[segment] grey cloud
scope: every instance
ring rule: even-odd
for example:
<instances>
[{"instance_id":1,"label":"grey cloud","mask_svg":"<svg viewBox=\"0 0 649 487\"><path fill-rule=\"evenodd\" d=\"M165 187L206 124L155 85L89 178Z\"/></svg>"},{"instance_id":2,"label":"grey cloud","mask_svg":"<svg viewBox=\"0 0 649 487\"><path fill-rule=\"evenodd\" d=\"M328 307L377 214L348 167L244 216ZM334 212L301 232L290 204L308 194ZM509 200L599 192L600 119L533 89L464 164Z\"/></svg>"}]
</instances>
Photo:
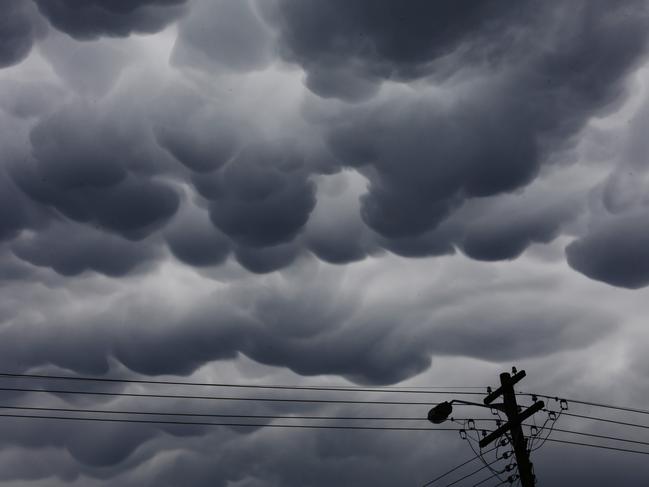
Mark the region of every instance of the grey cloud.
<instances>
[{"instance_id":1,"label":"grey cloud","mask_svg":"<svg viewBox=\"0 0 649 487\"><path fill-rule=\"evenodd\" d=\"M144 263L152 260L156 255L155 247L145 243L136 243L87 227L72 224L52 223L49 228L28 235L24 235L12 242L12 249L16 256L36 266L48 267L65 276L73 276L89 270L116 277L125 275ZM74 233L74 238L69 237Z\"/></svg>"},{"instance_id":2,"label":"grey cloud","mask_svg":"<svg viewBox=\"0 0 649 487\"><path fill-rule=\"evenodd\" d=\"M217 70L230 69L237 71L257 70L266 67L271 60L272 44L271 32L255 12L254 4L249 0L242 0L235 2L228 0L206 0L194 2L190 13L179 24L179 34L172 57L172 63L181 66L187 65L201 69L213 69Z\"/></svg>"},{"instance_id":3,"label":"grey cloud","mask_svg":"<svg viewBox=\"0 0 649 487\"><path fill-rule=\"evenodd\" d=\"M13 238L20 230L27 226L30 219L30 213L28 204L24 201L23 197L9 178L3 174L0 174L0 207L6 209L0 215L0 241Z\"/></svg>"},{"instance_id":4,"label":"grey cloud","mask_svg":"<svg viewBox=\"0 0 649 487\"><path fill-rule=\"evenodd\" d=\"M538 292L554 284L532 281L525 286L507 280L480 291L473 280L444 288L443 281L433 283L418 291L416 298L403 302L400 292L371 300L363 299L363 281L340 286L337 268L304 259L279 275L270 275L259 283L249 280L231 284L198 300L189 309L179 310L156 299L156 309L150 309L151 301L147 299L133 300L127 296L109 308L86 311L74 317L63 317L61 311L51 312L50 323L60 323L66 320L70 329L83 328L87 332L67 334L65 339L52 340L52 334L60 334L60 327L17 322L5 331L6 343L12 343L10 336L31 330L32 343L29 355L13 349L4 350L3 359L25 367L52 364L77 370L102 370L113 356L130 369L147 375L170 374L189 374L205 363L242 354L264 364L287 367L302 375L337 374L362 382L391 383L410 377L428 368L433 355L453 354L494 360L503 354L512 359L531 356L543 356L563 350L582 347L610 332L614 318L601 310L591 311L548 296L539 301ZM530 333L538 337L530 343L534 350L522 346L519 338ZM525 302L524 310L511 306L510 302ZM39 248L38 258L45 259L48 253ZM85 354L73 353L80 348L93 351ZM472 294L470 303L462 297ZM587 333L582 325L589 322Z\"/></svg>"},{"instance_id":5,"label":"grey cloud","mask_svg":"<svg viewBox=\"0 0 649 487\"><path fill-rule=\"evenodd\" d=\"M358 178L346 172L317 180L317 202L305 229L304 240L309 249L321 260L332 263L345 263L364 259L366 256L379 251L375 235L362 221L360 217L358 200L360 192L358 187L361 183Z\"/></svg>"},{"instance_id":6,"label":"grey cloud","mask_svg":"<svg viewBox=\"0 0 649 487\"><path fill-rule=\"evenodd\" d=\"M362 197L361 213L366 224L389 240L412 239L431 231L455 213L464 203L476 198L506 193L528 185L537 177L542 167L553 162L553 153L570 146L574 136L594 114L620 99L627 73L637 64L646 44L646 4L615 4L620 10L615 22L607 22L609 4L586 2L567 5L554 4L550 10L556 29L572 35L557 35L529 49L524 60L511 64L503 59L498 70L484 69L457 75L451 83L411 90L395 87L367 103L342 109L340 115L331 117L325 123L331 149L343 165L358 168L370 181L369 193ZM531 240L546 241L556 234L556 224L534 235L502 237L503 249L492 248L484 258L510 258L521 252ZM546 29L522 15L529 37ZM337 60L354 66L353 53L347 59L342 50ZM625 15L633 7L638 7L639 16ZM335 29L350 28L345 22ZM314 47L305 40L305 48ZM324 44L317 48L328 52ZM296 10L301 8L285 2Z\"/></svg>"},{"instance_id":7,"label":"grey cloud","mask_svg":"<svg viewBox=\"0 0 649 487\"><path fill-rule=\"evenodd\" d=\"M37 30L34 25L33 18L32 6L29 1L17 0L5 0L0 6L0 15L3 19L0 25L0 68L11 66L19 63L27 57L30 52L33 45Z\"/></svg>"},{"instance_id":8,"label":"grey cloud","mask_svg":"<svg viewBox=\"0 0 649 487\"><path fill-rule=\"evenodd\" d=\"M179 203L177 192L167 183L142 176L140 167L147 164L140 161L155 157L155 144L139 126L124 119L119 124L108 116L99 116L95 108L84 104L65 107L53 115L42 120L35 126L30 135L34 159L13 164L11 172L18 186L35 201L54 208L72 220L91 223L131 239L143 238L159 228L175 213Z\"/></svg>"},{"instance_id":9,"label":"grey cloud","mask_svg":"<svg viewBox=\"0 0 649 487\"><path fill-rule=\"evenodd\" d=\"M235 250L235 256L238 262L246 269L252 272L262 274L272 272L286 267L296 260L300 252L300 250L296 244L288 243L259 248L251 247L244 245L238 245Z\"/></svg>"},{"instance_id":10,"label":"grey cloud","mask_svg":"<svg viewBox=\"0 0 649 487\"><path fill-rule=\"evenodd\" d=\"M35 0L40 11L49 21L56 28L79 40L85 40L96 39L101 36L118 37L125 37L135 33L153 33L162 29L171 22L177 19L184 11L185 0L95 0L81 2L74 0Z\"/></svg>"},{"instance_id":11,"label":"grey cloud","mask_svg":"<svg viewBox=\"0 0 649 487\"><path fill-rule=\"evenodd\" d=\"M183 119L174 124L167 120L156 125L154 129L157 142L180 162L193 171L199 173L207 173L217 170L233 157L238 144L236 127L237 123L222 112L218 115L199 113Z\"/></svg>"},{"instance_id":12,"label":"grey cloud","mask_svg":"<svg viewBox=\"0 0 649 487\"><path fill-rule=\"evenodd\" d=\"M599 223L586 235L577 239L566 248L567 263L573 268L591 278L617 286L635 289L649 285L649 221L645 212L630 214L609 218Z\"/></svg>"},{"instance_id":13,"label":"grey cloud","mask_svg":"<svg viewBox=\"0 0 649 487\"><path fill-rule=\"evenodd\" d=\"M209 209L211 218L215 225L239 244L254 247L272 246L290 241L297 235L306 223L315 204L314 186L303 169L303 163L299 155L290 149L279 147L273 144L256 144L247 147L242 151L223 169L219 182L219 194L212 195Z\"/></svg>"},{"instance_id":14,"label":"grey cloud","mask_svg":"<svg viewBox=\"0 0 649 487\"><path fill-rule=\"evenodd\" d=\"M578 211L578 205L572 201L547 203L542 201L549 196L544 194L542 199L538 197L526 202L524 194L517 198L507 198L497 199L492 207L473 221L468 221L463 235L460 240L460 247L465 254L474 259L488 261L510 259L516 258L532 243L548 243L557 237L563 224L575 216Z\"/></svg>"},{"instance_id":15,"label":"grey cloud","mask_svg":"<svg viewBox=\"0 0 649 487\"><path fill-rule=\"evenodd\" d=\"M459 54L473 61L489 58L496 59L511 51L521 53L524 42L513 48L509 41L515 34L516 26L522 24L533 25L546 15L548 9L545 5L533 14L529 2L519 2L514 10L505 1L475 1L469 6L450 1L434 2L418 1L397 5L389 1L331 2L277 0L273 9L266 6L266 15L278 28L282 55L288 60L299 63L307 71L306 85L318 94L352 100L369 97L377 90L379 82L389 79L411 79L434 73L438 59Z\"/></svg>"},{"instance_id":16,"label":"grey cloud","mask_svg":"<svg viewBox=\"0 0 649 487\"><path fill-rule=\"evenodd\" d=\"M46 42L40 44L40 50L45 56L58 76L65 82L66 86L84 96L97 97L101 96L108 92L114 85L128 61L128 54L122 49L110 45L104 41L85 42L81 43L62 34L51 34Z\"/></svg>"},{"instance_id":17,"label":"grey cloud","mask_svg":"<svg viewBox=\"0 0 649 487\"><path fill-rule=\"evenodd\" d=\"M50 83L29 81L15 81L8 79L0 81L0 108L10 115L20 118L30 118L39 116L51 112L64 97L64 90Z\"/></svg>"},{"instance_id":18,"label":"grey cloud","mask_svg":"<svg viewBox=\"0 0 649 487\"><path fill-rule=\"evenodd\" d=\"M184 207L165 230L164 234L169 247L174 256L187 264L195 266L207 266L220 264L226 259L230 252L230 240L213 226L206 211L195 206L191 202L186 202Z\"/></svg>"}]
</instances>

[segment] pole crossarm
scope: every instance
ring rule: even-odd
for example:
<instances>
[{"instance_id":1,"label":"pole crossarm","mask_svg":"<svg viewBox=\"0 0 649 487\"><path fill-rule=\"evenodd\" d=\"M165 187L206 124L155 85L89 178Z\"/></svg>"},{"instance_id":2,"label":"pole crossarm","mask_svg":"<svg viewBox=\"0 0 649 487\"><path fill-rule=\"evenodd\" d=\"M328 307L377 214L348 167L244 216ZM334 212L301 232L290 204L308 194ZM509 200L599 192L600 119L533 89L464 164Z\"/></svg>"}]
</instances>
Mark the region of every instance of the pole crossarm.
<instances>
[{"instance_id":1,"label":"pole crossarm","mask_svg":"<svg viewBox=\"0 0 649 487\"><path fill-rule=\"evenodd\" d=\"M545 405L543 401L539 401L523 412L517 415L517 418L507 422L480 440L479 445L482 449L483 448L501 436L506 432L511 430L513 428L519 426L527 419L537 412L543 409Z\"/></svg>"},{"instance_id":2,"label":"pole crossarm","mask_svg":"<svg viewBox=\"0 0 649 487\"><path fill-rule=\"evenodd\" d=\"M489 405L496 399L503 394L505 387L511 387L515 384L521 380L526 376L526 372L523 369L506 380L506 382L485 397L483 401L485 405Z\"/></svg>"}]
</instances>

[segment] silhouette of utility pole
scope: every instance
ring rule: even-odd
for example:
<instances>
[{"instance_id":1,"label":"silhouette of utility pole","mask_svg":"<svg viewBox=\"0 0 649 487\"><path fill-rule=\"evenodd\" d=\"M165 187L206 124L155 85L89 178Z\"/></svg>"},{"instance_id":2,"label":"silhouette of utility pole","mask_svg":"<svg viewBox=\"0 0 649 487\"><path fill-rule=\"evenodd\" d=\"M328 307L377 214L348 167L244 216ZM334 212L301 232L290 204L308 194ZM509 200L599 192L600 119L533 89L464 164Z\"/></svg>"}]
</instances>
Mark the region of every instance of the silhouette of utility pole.
<instances>
[{"instance_id":1,"label":"silhouette of utility pole","mask_svg":"<svg viewBox=\"0 0 649 487\"><path fill-rule=\"evenodd\" d=\"M435 424L440 424L448 419L452 412L452 403L491 408L503 412L507 417L507 422L482 438L478 443L481 449L509 432L511 443L513 448L522 487L534 487L536 481L533 472L533 465L530 460L530 451L522 427L522 423L537 412L543 409L545 405L543 401L538 401L524 411L518 406L513 386L526 376L525 371L517 372L515 368L511 368L513 375L506 373L500 374L500 387L493 391L488 387L489 393L484 399L482 404L456 399L440 403L431 409L428 415L428 420ZM503 403L493 403L499 396L503 396Z\"/></svg>"},{"instance_id":2,"label":"silhouette of utility pole","mask_svg":"<svg viewBox=\"0 0 649 487\"><path fill-rule=\"evenodd\" d=\"M529 451L522 427L522 422L544 407L543 401L539 401L524 411L520 413L513 385L525 377L525 371L516 372L513 376L508 373L500 374L501 386L486 397L483 402L504 412L507 417L508 421L497 429L480 440L479 445L483 448L509 431L511 435L511 441L514 451L522 487L533 487L535 483L535 476L533 472L533 465L529 457ZM503 403L496 405L492 402L502 394Z\"/></svg>"}]
</instances>

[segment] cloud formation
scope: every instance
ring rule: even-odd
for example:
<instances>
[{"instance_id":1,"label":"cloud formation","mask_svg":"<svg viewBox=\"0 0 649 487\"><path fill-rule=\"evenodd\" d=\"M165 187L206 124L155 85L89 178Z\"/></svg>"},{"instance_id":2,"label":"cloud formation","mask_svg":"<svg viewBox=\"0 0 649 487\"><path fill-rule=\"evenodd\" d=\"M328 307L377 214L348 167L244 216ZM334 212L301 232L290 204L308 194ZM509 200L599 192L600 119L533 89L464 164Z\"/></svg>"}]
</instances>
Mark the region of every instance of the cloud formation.
<instances>
[{"instance_id":1,"label":"cloud formation","mask_svg":"<svg viewBox=\"0 0 649 487\"><path fill-rule=\"evenodd\" d=\"M620 403L646 402L642 360L647 308L640 290L649 285L647 214L647 95L645 85L649 6L642 0L518 1L515 6L496 0L461 3L451 1L179 0L9 0L1 3L0 44L0 292L0 370L137 378L175 376L205 382L340 384L491 384L512 362L530 369L529 391L585 391L583 397L607 396L613 388ZM20 486L203 485L233 487L403 484L406 477L420 485L452 465L462 446L432 433L337 432L149 424L68 423L0 418L0 480ZM0 390L1 406L114 409L221 414L384 415L378 405L248 403L54 394ZM598 471L586 456L574 455L575 465L594 471L580 480L550 453L538 457L544 480L559 485L610 485L613 471L630 485L640 485L648 466L632 460L604 462ZM83 384L89 391L150 391L142 385ZM426 417L427 404L398 407L388 413ZM164 392L187 393L180 385Z\"/></svg>"}]
</instances>

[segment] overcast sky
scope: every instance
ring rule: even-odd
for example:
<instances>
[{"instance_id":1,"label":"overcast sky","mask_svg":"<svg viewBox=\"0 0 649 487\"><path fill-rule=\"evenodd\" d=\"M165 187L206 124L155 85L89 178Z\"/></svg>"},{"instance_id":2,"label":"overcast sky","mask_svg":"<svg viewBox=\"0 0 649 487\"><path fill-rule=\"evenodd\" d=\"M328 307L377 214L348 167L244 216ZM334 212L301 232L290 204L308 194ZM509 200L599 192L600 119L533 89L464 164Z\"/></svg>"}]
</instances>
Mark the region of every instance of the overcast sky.
<instances>
[{"instance_id":1,"label":"overcast sky","mask_svg":"<svg viewBox=\"0 0 649 487\"><path fill-rule=\"evenodd\" d=\"M436 0L0 0L0 371L255 384L461 386L496 386L499 374L514 365L528 372L520 390L649 409L649 137L649 5L646 0ZM253 429L0 418L0 484L11 487L198 486L238 487L419 486L474 454L455 432L422 432ZM85 397L4 391L0 405L218 413L427 416L427 405L224 404L193 400ZM646 485L649 469L646 456L547 442L533 457L541 486ZM643 431L563 417L556 427L649 441ZM383 395L193 389L191 393L385 400ZM78 383L77 388L130 392L187 393L187 389ZM572 404L570 412L649 424L649 418ZM552 437L636 449L643 446L558 434ZM65 385L0 378L0 388ZM391 399L434 402L445 397L417 395ZM465 409L455 415L491 416Z\"/></svg>"}]
</instances>

